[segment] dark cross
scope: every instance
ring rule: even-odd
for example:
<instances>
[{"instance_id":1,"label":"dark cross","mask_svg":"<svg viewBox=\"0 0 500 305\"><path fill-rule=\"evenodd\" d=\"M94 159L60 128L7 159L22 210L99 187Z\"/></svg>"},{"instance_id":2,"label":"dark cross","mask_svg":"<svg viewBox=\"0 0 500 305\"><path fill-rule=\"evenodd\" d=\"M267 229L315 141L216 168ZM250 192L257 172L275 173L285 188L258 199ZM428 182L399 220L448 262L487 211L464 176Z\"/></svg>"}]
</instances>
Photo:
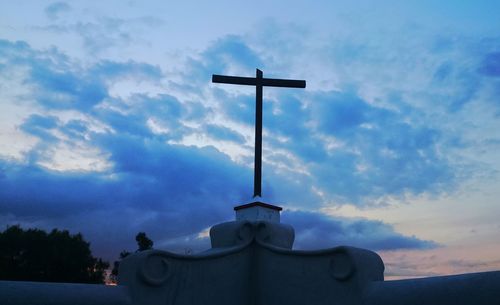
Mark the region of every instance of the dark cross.
<instances>
[{"instance_id":1,"label":"dark cross","mask_svg":"<svg viewBox=\"0 0 500 305\"><path fill-rule=\"evenodd\" d=\"M262 99L263 93L263 86L276 87L299 88L305 88L306 84L305 80L295 80L279 79L263 78L263 72L256 68L256 77L238 77L234 76L212 75L212 83L221 83L241 85L250 85L256 87L256 108L255 125L256 123L255 132L255 148L254 171L254 197L258 196L261 197L261 184L262 152L262 113L263 103Z\"/></svg>"}]
</instances>

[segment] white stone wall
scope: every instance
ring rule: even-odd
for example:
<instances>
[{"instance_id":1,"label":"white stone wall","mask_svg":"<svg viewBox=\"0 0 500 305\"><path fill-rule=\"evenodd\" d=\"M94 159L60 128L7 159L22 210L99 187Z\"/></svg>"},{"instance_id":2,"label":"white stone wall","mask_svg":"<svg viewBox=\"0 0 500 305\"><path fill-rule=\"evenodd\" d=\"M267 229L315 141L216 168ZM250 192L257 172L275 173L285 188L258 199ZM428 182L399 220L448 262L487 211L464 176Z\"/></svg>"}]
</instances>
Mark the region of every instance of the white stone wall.
<instances>
[{"instance_id":1,"label":"white stone wall","mask_svg":"<svg viewBox=\"0 0 500 305\"><path fill-rule=\"evenodd\" d=\"M242 220L250 221L264 221L275 222L280 223L280 212L274 209L269 208L260 206L254 206L247 208L241 209L236 211L236 221L244 221Z\"/></svg>"}]
</instances>

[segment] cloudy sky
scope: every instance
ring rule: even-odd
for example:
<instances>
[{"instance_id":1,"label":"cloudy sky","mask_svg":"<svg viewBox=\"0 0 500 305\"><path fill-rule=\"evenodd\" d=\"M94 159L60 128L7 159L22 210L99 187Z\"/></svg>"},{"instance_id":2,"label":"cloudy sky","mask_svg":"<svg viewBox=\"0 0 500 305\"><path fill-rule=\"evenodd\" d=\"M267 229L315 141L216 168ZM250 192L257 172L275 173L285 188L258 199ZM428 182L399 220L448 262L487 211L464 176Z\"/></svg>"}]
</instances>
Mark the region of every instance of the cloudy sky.
<instances>
[{"instance_id":1,"label":"cloudy sky","mask_svg":"<svg viewBox=\"0 0 500 305\"><path fill-rule=\"evenodd\" d=\"M134 250L136 232L145 231L158 248L183 252L208 248L207 229L213 224L234 219L233 206L250 201L253 190L253 131L255 104L255 88L211 83L211 74L254 76L258 67L267 77L306 79L307 89L264 88L263 200L284 207L282 220L296 227L296 249L325 248L343 244L376 250L385 260L387 278L437 275L500 269L500 69L500 5L498 1L353 1L70 1L19 1L0 1L0 222L2 229L11 224L47 229L58 228L83 233L96 255L113 261L123 249Z\"/></svg>"}]
</instances>

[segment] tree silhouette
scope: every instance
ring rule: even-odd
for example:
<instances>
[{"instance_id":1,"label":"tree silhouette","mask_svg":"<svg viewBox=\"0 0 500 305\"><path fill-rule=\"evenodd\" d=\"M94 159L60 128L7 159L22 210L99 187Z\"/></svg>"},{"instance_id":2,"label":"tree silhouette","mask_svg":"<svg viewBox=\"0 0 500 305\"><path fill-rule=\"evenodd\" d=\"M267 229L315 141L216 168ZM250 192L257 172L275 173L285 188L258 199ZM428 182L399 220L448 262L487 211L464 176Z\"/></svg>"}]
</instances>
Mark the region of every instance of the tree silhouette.
<instances>
[{"instance_id":1,"label":"tree silhouette","mask_svg":"<svg viewBox=\"0 0 500 305\"><path fill-rule=\"evenodd\" d=\"M89 245L80 233L72 235L66 230L61 231L54 228L50 233L37 229L31 229L23 230L20 225L7 227L4 232L0 232L0 280L44 281L49 282L96 283L104 283L105 270L109 267L108 263L92 256Z\"/></svg>"},{"instance_id":2,"label":"tree silhouette","mask_svg":"<svg viewBox=\"0 0 500 305\"><path fill-rule=\"evenodd\" d=\"M145 232L139 232L136 236L136 240L138 245L138 249L136 252L152 249L153 243L153 241L146 236Z\"/></svg>"},{"instance_id":3,"label":"tree silhouette","mask_svg":"<svg viewBox=\"0 0 500 305\"><path fill-rule=\"evenodd\" d=\"M153 245L154 244L152 240L148 238L145 232L140 232L136 235L135 239L137 243L138 247L138 249L134 252L139 252L147 250L152 249ZM132 253L125 250L124 250L120 253L119 258L119 260L114 262L113 264L113 268L110 277L111 281L115 283L117 282L118 271L120 262L122 260L126 257Z\"/></svg>"}]
</instances>

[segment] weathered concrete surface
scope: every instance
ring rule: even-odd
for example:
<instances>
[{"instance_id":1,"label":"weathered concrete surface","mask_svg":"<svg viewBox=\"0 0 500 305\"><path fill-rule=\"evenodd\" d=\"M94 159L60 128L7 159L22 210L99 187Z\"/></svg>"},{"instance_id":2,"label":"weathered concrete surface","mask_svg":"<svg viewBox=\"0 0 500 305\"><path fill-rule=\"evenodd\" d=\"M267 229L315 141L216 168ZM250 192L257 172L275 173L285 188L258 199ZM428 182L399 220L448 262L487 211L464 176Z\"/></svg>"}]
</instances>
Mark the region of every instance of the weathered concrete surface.
<instances>
[{"instance_id":1,"label":"weathered concrete surface","mask_svg":"<svg viewBox=\"0 0 500 305\"><path fill-rule=\"evenodd\" d=\"M82 284L56 283L34 282L10 281L0 281L0 304L3 305L96 305L128 305L132 304L127 287L121 286L113 286Z\"/></svg>"},{"instance_id":2,"label":"weathered concrete surface","mask_svg":"<svg viewBox=\"0 0 500 305\"><path fill-rule=\"evenodd\" d=\"M372 281L383 281L384 266L379 256L371 251L348 247L340 247L317 251L295 251L275 245L283 243L271 235L276 234L283 236L291 233L286 225L266 222L232 222L223 226L225 233L221 235L215 230L213 236L221 237L224 241L216 244L223 244L228 246L197 255L180 255L163 251L154 250L146 251L129 256L120 263L119 283L130 287L131 296L134 304L183 304L257 305L278 304L297 305L310 304L314 305L327 304L361 304L363 288ZM283 225L281 229L276 225Z\"/></svg>"},{"instance_id":3,"label":"weathered concrete surface","mask_svg":"<svg viewBox=\"0 0 500 305\"><path fill-rule=\"evenodd\" d=\"M278 304L326 304L361 304L363 288L372 281L382 280L383 266L379 258L369 251L346 247L341 247L310 253L278 249L254 241L242 247L236 247L220 252L215 252L202 256L181 256L171 253L156 250L144 251L124 260L120 265L119 283L130 287L131 296L134 304L229 304L253 305Z\"/></svg>"},{"instance_id":4,"label":"weathered concrete surface","mask_svg":"<svg viewBox=\"0 0 500 305\"><path fill-rule=\"evenodd\" d=\"M367 305L496 305L500 304L500 271L488 272L424 278L381 282L374 282L367 286L364 296L364 304Z\"/></svg>"}]
</instances>

